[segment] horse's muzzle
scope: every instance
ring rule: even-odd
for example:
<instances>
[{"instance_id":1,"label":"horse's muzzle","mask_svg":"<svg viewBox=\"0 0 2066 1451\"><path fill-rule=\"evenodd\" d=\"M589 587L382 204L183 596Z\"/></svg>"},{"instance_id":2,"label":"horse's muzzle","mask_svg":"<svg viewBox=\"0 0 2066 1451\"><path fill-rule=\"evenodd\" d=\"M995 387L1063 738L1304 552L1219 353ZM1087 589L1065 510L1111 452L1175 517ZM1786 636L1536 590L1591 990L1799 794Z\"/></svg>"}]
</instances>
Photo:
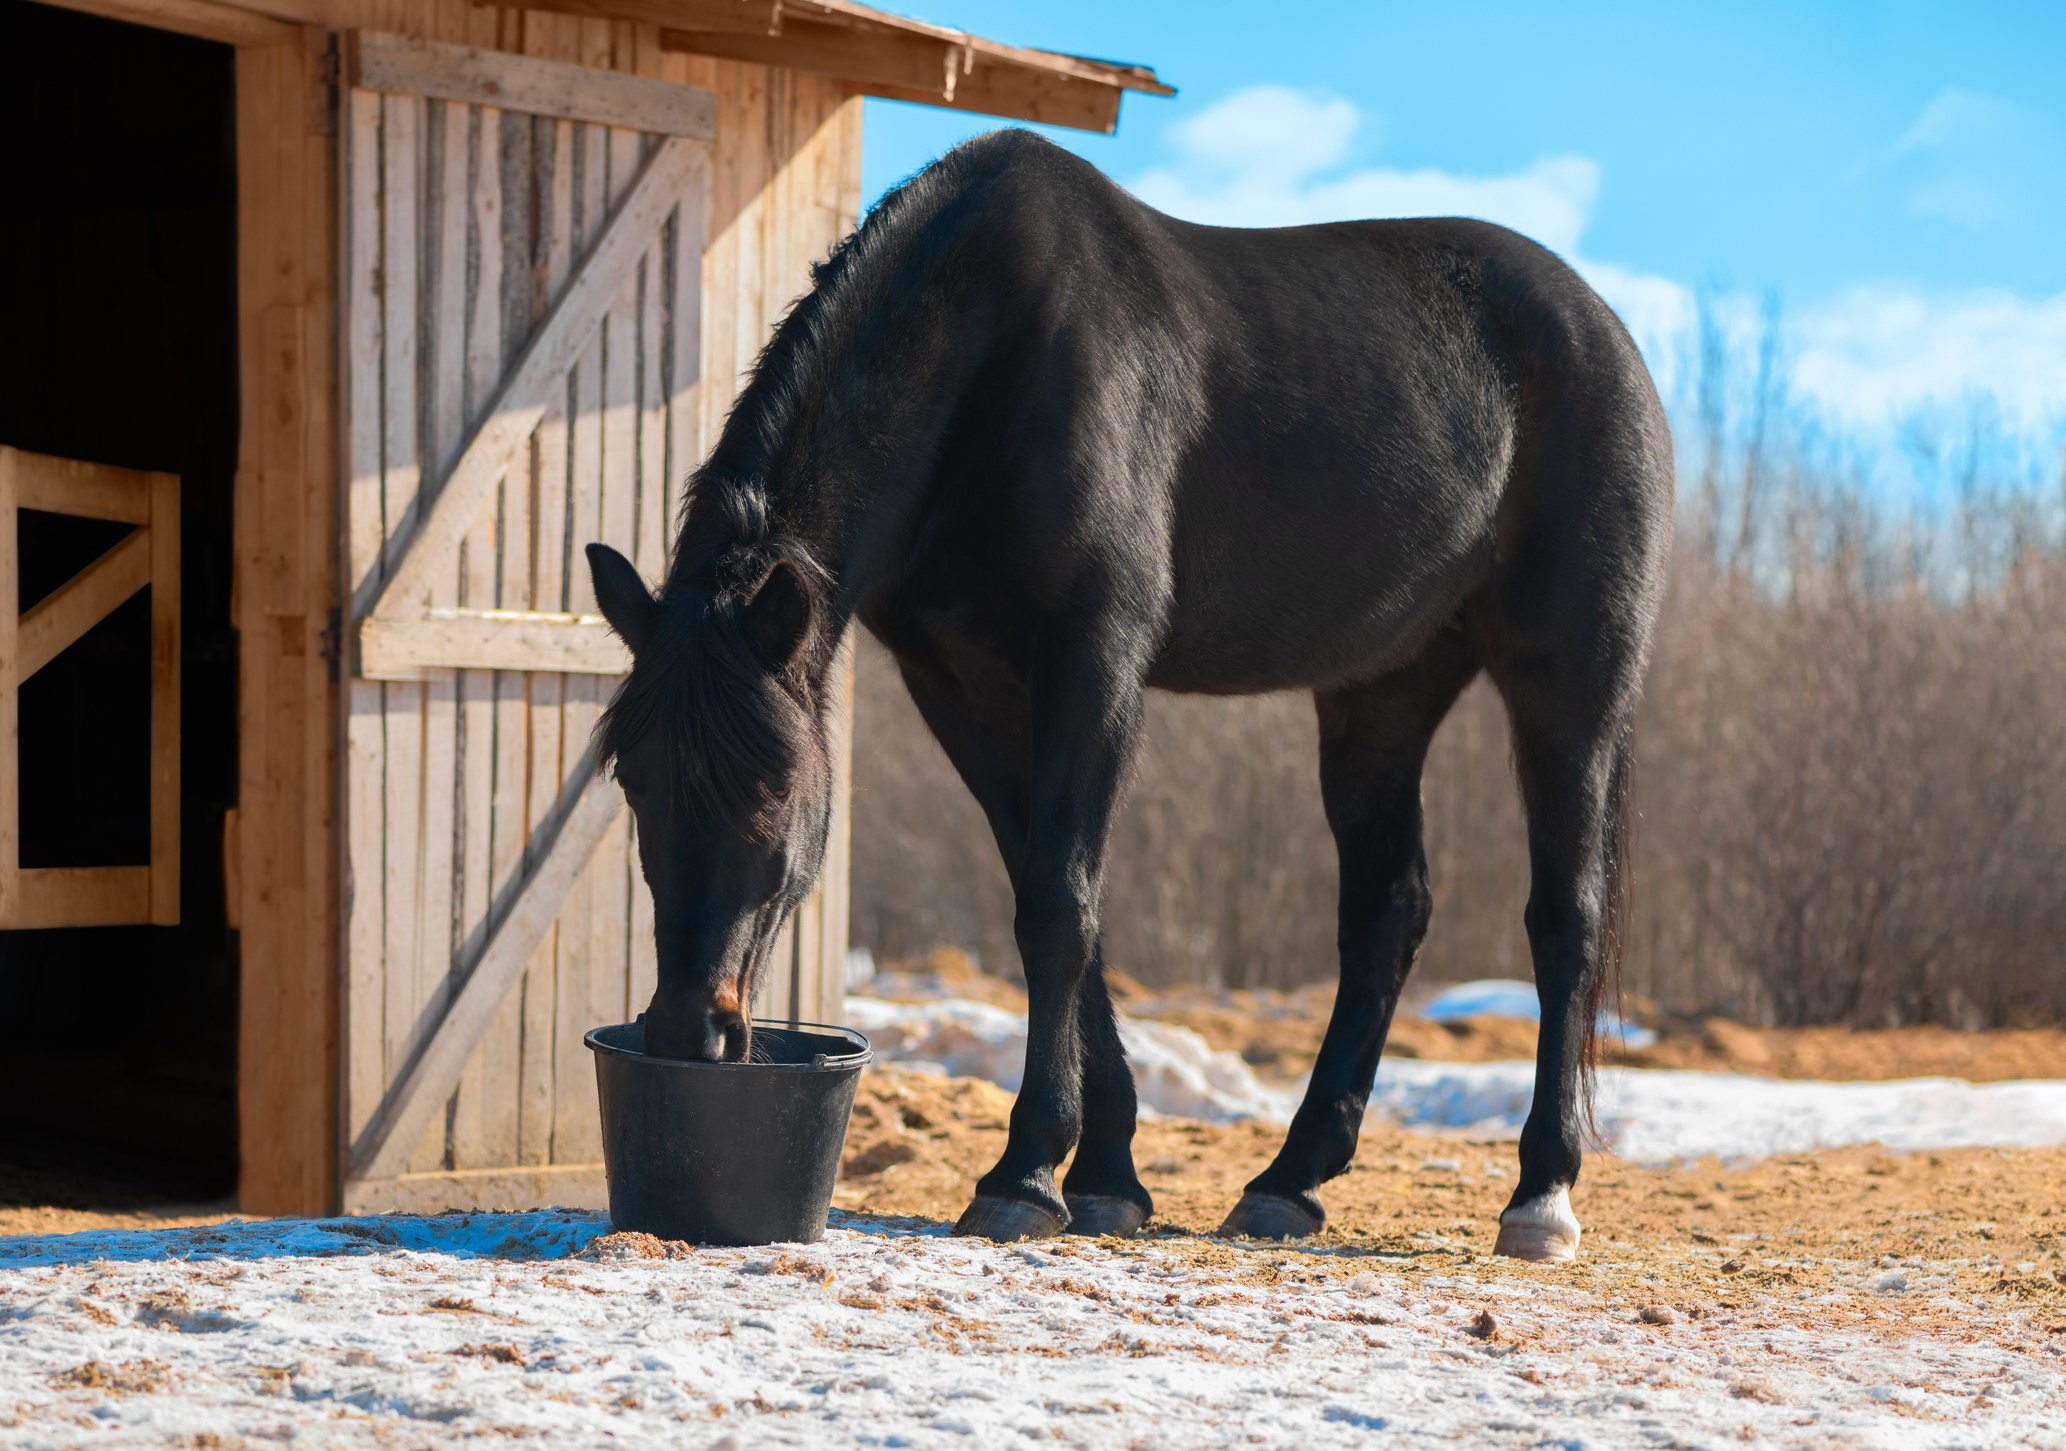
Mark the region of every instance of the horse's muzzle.
<instances>
[{"instance_id":1,"label":"horse's muzzle","mask_svg":"<svg viewBox=\"0 0 2066 1451\"><path fill-rule=\"evenodd\" d=\"M651 1013L647 1015L644 1051L651 1055L695 1062L746 1062L750 1043L750 1029L742 1013L715 1005L691 1008L682 1013Z\"/></svg>"}]
</instances>

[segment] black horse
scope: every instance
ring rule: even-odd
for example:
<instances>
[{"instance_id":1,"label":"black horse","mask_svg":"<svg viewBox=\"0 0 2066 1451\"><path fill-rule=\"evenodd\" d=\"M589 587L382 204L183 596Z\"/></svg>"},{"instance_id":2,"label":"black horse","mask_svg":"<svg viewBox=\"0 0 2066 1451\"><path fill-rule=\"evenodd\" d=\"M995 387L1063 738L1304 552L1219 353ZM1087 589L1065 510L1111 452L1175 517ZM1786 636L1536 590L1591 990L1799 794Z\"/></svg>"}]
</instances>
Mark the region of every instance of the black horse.
<instances>
[{"instance_id":1,"label":"black horse","mask_svg":"<svg viewBox=\"0 0 2066 1451\"><path fill-rule=\"evenodd\" d=\"M1580 1235L1567 1195L1579 1172L1594 1023L1616 960L1628 739L1670 547L1673 464L1667 424L1643 362L1617 317L1562 261L1511 231L1469 219L1370 221L1262 231L1193 226L1150 210L1080 159L1022 131L970 141L892 193L829 258L771 339L709 459L691 481L666 580L656 598L620 554L589 545L598 603L633 652L633 670L600 726L600 746L629 797L656 910L659 985L645 1019L649 1052L705 1061L747 1057L751 992L779 926L819 872L830 807L827 676L856 616L893 652L914 701L988 817L1012 883L1030 1006L1027 1060L1006 1146L957 1228L993 1238L1134 1231L1153 1209L1131 1161L1137 1104L1102 973L1099 914L1109 831L1141 739L1144 689L1235 694L1306 688L1317 700L1322 794L1340 855L1340 991L1308 1091L1280 1153L1227 1216L1223 1233L1299 1237L1325 1222L1316 1187L1349 1166L1392 1013L1431 916L1419 783L1430 738L1463 687L1484 669L1505 698L1528 823L1533 884L1526 917L1542 1011L1536 1092L1497 1249L1531 1259L1572 1255Z\"/></svg>"}]
</instances>

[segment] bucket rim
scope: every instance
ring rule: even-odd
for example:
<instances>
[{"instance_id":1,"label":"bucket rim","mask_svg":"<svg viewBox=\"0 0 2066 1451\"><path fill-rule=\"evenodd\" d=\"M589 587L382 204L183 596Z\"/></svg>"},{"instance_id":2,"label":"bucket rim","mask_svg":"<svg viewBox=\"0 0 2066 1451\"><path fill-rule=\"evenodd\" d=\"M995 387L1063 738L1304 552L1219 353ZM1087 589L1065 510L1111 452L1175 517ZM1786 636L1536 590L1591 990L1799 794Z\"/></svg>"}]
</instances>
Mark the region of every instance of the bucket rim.
<instances>
[{"instance_id":1,"label":"bucket rim","mask_svg":"<svg viewBox=\"0 0 2066 1451\"><path fill-rule=\"evenodd\" d=\"M868 1066L873 1060L872 1043L858 1030L840 1025L783 1021L764 1025L771 1030L806 1032L846 1039L856 1051L836 1055L818 1054L812 1062L790 1064L710 1062L675 1059L620 1047L600 1039L597 1034L640 1025L644 1014L632 1023L600 1025L585 1032L582 1042L596 1054L632 1060L674 1070L693 1071L814 1073L844 1071Z\"/></svg>"}]
</instances>

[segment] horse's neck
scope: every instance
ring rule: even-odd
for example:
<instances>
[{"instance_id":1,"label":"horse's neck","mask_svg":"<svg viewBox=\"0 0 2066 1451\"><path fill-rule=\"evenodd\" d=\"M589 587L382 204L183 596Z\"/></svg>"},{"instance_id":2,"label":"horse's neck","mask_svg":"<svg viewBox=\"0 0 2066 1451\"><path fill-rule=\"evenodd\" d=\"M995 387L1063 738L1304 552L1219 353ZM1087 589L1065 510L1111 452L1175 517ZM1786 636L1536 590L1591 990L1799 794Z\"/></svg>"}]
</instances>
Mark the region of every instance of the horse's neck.
<instances>
[{"instance_id":1,"label":"horse's neck","mask_svg":"<svg viewBox=\"0 0 2066 1451\"><path fill-rule=\"evenodd\" d=\"M803 437L791 441L783 466L768 480L772 513L834 580L836 627L843 633L877 573L894 571L907 559L937 464L937 449L976 370L978 352L965 336L942 342L946 328L918 328L866 354L856 350L832 362L833 396L812 412ZM935 340L930 348L911 346L926 335Z\"/></svg>"}]
</instances>

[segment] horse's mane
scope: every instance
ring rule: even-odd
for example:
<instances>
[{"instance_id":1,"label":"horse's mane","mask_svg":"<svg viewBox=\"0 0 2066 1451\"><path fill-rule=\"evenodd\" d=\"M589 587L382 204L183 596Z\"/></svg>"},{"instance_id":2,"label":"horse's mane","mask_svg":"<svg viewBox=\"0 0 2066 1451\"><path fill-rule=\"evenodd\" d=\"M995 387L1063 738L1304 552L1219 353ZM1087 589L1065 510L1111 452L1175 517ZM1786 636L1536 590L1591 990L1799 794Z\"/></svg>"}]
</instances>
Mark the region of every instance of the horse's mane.
<instances>
[{"instance_id":1,"label":"horse's mane","mask_svg":"<svg viewBox=\"0 0 2066 1451\"><path fill-rule=\"evenodd\" d=\"M688 481L661 601L661 620L626 681L597 724L598 762L606 767L632 742L655 730L669 733L671 790L704 819L740 822L768 810L770 795L822 753L811 688L830 649L825 601L835 581L795 533L772 487L793 450L809 448L808 430L851 340L896 307L889 275L966 169L966 145L904 181L881 199L864 223L811 268L812 289L796 301L762 350L710 456ZM813 594L812 634L788 674L773 678L744 639L742 612L773 569L784 562L797 568Z\"/></svg>"},{"instance_id":2,"label":"horse's mane","mask_svg":"<svg viewBox=\"0 0 2066 1451\"><path fill-rule=\"evenodd\" d=\"M907 291L921 279L900 273L899 262L926 244L942 219L942 205L959 191L981 139L952 151L885 193L860 226L811 267L811 289L794 302L761 351L729 414L713 452L687 483L669 570L669 587L701 577L729 550L760 547L792 530L799 521L783 517L783 502L799 507L805 500L781 500L769 491L811 447L815 417L845 380L841 373L894 323Z\"/></svg>"}]
</instances>

